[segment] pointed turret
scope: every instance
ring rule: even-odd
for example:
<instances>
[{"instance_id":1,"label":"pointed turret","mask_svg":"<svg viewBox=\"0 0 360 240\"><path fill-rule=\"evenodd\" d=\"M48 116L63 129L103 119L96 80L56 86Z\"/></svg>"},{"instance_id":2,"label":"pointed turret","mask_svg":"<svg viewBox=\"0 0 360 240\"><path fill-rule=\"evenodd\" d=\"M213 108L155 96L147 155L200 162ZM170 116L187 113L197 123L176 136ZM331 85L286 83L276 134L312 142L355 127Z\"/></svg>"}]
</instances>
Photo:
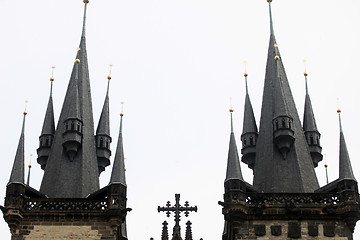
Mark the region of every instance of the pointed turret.
<instances>
[{"instance_id":1,"label":"pointed turret","mask_svg":"<svg viewBox=\"0 0 360 240\"><path fill-rule=\"evenodd\" d=\"M313 166L312 160L293 98L277 44L275 39L271 9L271 0L268 0L270 17L270 37L266 70L260 124L259 133L256 145L256 154L254 172L254 188L261 192L312 192L319 187Z\"/></svg>"},{"instance_id":2,"label":"pointed turret","mask_svg":"<svg viewBox=\"0 0 360 240\"><path fill-rule=\"evenodd\" d=\"M86 48L85 27L85 23L88 0L84 0L84 12L82 36L66 94L48 159L43 179L41 184L40 191L49 197L56 198L70 198L85 197L99 189L99 179L96 149L94 138L94 127L90 83Z\"/></svg>"},{"instance_id":3,"label":"pointed turret","mask_svg":"<svg viewBox=\"0 0 360 240\"><path fill-rule=\"evenodd\" d=\"M23 113L23 120L21 133L20 138L18 144L17 150L14 161L13 166L8 184L8 185L12 183L17 183L24 184L25 169L24 168L24 138L25 122L27 113L25 110Z\"/></svg>"},{"instance_id":4,"label":"pointed turret","mask_svg":"<svg viewBox=\"0 0 360 240\"><path fill-rule=\"evenodd\" d=\"M317 128L317 127L313 111L309 93L308 90L308 84L307 79L308 73L304 72L306 88L305 106L304 109L303 128L304 132L309 148L314 166L315 167L317 167L319 162L323 159L323 155L321 154L322 148L320 144L320 136L321 136Z\"/></svg>"},{"instance_id":5,"label":"pointed turret","mask_svg":"<svg viewBox=\"0 0 360 240\"><path fill-rule=\"evenodd\" d=\"M37 150L38 155L37 162L41 165L41 169L45 170L47 161L49 156L52 143L54 138L55 130L54 114L53 105L52 93L54 77L52 76L50 79L51 85L50 90L50 94L44 120L41 134L39 138L39 147Z\"/></svg>"},{"instance_id":6,"label":"pointed turret","mask_svg":"<svg viewBox=\"0 0 360 240\"><path fill-rule=\"evenodd\" d=\"M109 86L111 78L111 76L109 73L108 78L108 82L107 91L103 107L99 121L95 137L96 141L97 156L98 166L99 175L104 171L106 167L110 165L110 157L111 155L110 144L112 140L110 134L109 100Z\"/></svg>"},{"instance_id":7,"label":"pointed turret","mask_svg":"<svg viewBox=\"0 0 360 240\"><path fill-rule=\"evenodd\" d=\"M244 73L246 87L246 91L244 111L243 126L243 131L241 137L242 145L241 154L242 152L242 157L241 161L247 164L249 168L254 169L256 153L256 144L258 135L258 131L251 102L250 99L248 91L248 86L247 79L248 73Z\"/></svg>"},{"instance_id":8,"label":"pointed turret","mask_svg":"<svg viewBox=\"0 0 360 240\"><path fill-rule=\"evenodd\" d=\"M339 180L348 179L350 179L356 181L353 172L350 159L345 140L341 122L341 111L340 109L337 111L339 115L340 136L340 145L339 164Z\"/></svg>"},{"instance_id":9,"label":"pointed turret","mask_svg":"<svg viewBox=\"0 0 360 240\"><path fill-rule=\"evenodd\" d=\"M162 230L161 240L169 240L168 228L168 224L165 220L162 224L163 225Z\"/></svg>"},{"instance_id":10,"label":"pointed turret","mask_svg":"<svg viewBox=\"0 0 360 240\"><path fill-rule=\"evenodd\" d=\"M191 227L192 223L189 221L187 221L186 226L187 224L185 235L185 240L193 240L192 234L192 230Z\"/></svg>"},{"instance_id":11,"label":"pointed turret","mask_svg":"<svg viewBox=\"0 0 360 240\"><path fill-rule=\"evenodd\" d=\"M29 186L30 184L30 178L32 165L30 163L28 166L28 172L26 185Z\"/></svg>"},{"instance_id":12,"label":"pointed turret","mask_svg":"<svg viewBox=\"0 0 360 240\"><path fill-rule=\"evenodd\" d=\"M110 182L110 184L115 183L119 183L125 186L126 186L125 167L123 144L122 133L122 122L124 114L122 112L120 115L121 119L120 120L120 125L118 141L113 166Z\"/></svg>"},{"instance_id":13,"label":"pointed turret","mask_svg":"<svg viewBox=\"0 0 360 240\"><path fill-rule=\"evenodd\" d=\"M70 93L70 105L67 112L65 121L64 122L65 128L63 132L63 139L64 137L63 144L64 148L70 160L73 161L81 147L82 143L82 133L83 123L81 119L80 110L80 102L78 90L78 67L80 60L76 58L75 64L76 62L75 78L74 85Z\"/></svg>"},{"instance_id":14,"label":"pointed turret","mask_svg":"<svg viewBox=\"0 0 360 240\"><path fill-rule=\"evenodd\" d=\"M233 109L230 109L231 123L231 130L229 148L228 154L227 169L225 183L231 180L239 180L243 181L243 178L240 166L240 164L237 147L235 138L233 130L233 121L232 117Z\"/></svg>"}]
</instances>

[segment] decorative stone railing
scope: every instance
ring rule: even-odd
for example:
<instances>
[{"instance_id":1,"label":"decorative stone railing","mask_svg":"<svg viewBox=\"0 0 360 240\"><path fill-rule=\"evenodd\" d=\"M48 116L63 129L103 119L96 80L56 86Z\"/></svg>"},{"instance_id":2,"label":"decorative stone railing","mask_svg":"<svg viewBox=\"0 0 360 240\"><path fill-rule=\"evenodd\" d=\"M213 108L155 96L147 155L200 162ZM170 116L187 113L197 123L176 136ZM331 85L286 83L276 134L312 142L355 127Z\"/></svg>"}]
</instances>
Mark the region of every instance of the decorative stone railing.
<instances>
[{"instance_id":1,"label":"decorative stone railing","mask_svg":"<svg viewBox=\"0 0 360 240\"><path fill-rule=\"evenodd\" d=\"M108 209L108 204L107 200L97 200L84 198L80 199L25 199L24 204L24 211L27 212L77 212L77 211L81 212L85 211L88 212L100 212L104 211Z\"/></svg>"}]
</instances>

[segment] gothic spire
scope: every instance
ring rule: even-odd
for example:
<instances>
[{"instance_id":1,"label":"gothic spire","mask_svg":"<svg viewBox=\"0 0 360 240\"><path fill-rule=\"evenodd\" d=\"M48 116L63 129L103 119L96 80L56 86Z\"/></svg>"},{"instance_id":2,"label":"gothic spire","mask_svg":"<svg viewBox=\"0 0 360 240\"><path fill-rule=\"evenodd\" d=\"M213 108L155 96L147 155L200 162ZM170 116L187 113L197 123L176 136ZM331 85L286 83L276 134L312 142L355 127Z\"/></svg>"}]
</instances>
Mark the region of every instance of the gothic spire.
<instances>
[{"instance_id":1,"label":"gothic spire","mask_svg":"<svg viewBox=\"0 0 360 240\"><path fill-rule=\"evenodd\" d=\"M192 231L191 227L192 223L189 221L187 221L186 226L187 224L185 236L185 240L193 240L192 233Z\"/></svg>"},{"instance_id":2,"label":"gothic spire","mask_svg":"<svg viewBox=\"0 0 360 240\"><path fill-rule=\"evenodd\" d=\"M168 228L168 224L165 220L162 224L163 225L162 230L161 240L169 240Z\"/></svg>"},{"instance_id":3,"label":"gothic spire","mask_svg":"<svg viewBox=\"0 0 360 240\"><path fill-rule=\"evenodd\" d=\"M254 170L254 186L258 191L267 192L312 192L319 187L308 148L289 84L275 37L273 27L271 11L271 0L267 0L269 4L270 18L270 37L264 87L261 115L259 133L256 145L256 154Z\"/></svg>"},{"instance_id":4,"label":"gothic spire","mask_svg":"<svg viewBox=\"0 0 360 240\"><path fill-rule=\"evenodd\" d=\"M112 140L110 134L110 127L109 104L109 86L111 78L111 77L110 73L107 78L108 78L107 92L106 95L102 111L100 117L96 133L96 144L97 152L98 166L99 174L104 171L106 167L110 165L110 157L111 155L110 144Z\"/></svg>"},{"instance_id":5,"label":"gothic spire","mask_svg":"<svg viewBox=\"0 0 360 240\"><path fill-rule=\"evenodd\" d=\"M340 109L337 111L339 116L340 136L340 145L339 164L339 178L340 180L347 179L351 179L356 181L353 172L350 159L345 140L341 122L341 111Z\"/></svg>"},{"instance_id":6,"label":"gothic spire","mask_svg":"<svg viewBox=\"0 0 360 240\"><path fill-rule=\"evenodd\" d=\"M125 186L126 186L125 170L124 153L123 148L122 129L122 122L124 114L122 112L120 115L121 119L120 120L120 127L118 140L117 147L114 160L110 183L119 183Z\"/></svg>"},{"instance_id":7,"label":"gothic spire","mask_svg":"<svg viewBox=\"0 0 360 240\"><path fill-rule=\"evenodd\" d=\"M50 149L52 144L55 132L54 112L53 107L53 103L52 94L54 78L52 72L52 75L50 79L51 84L50 87L50 94L46 111L44 120L41 134L39 138L39 147L37 150L38 156L37 161L41 166L42 169L45 170L46 165L48 157L50 153ZM56 68L53 65L52 69Z\"/></svg>"},{"instance_id":8,"label":"gothic spire","mask_svg":"<svg viewBox=\"0 0 360 240\"><path fill-rule=\"evenodd\" d=\"M242 154L242 162L243 162L249 165L247 166L252 169L254 168L256 151L256 143L258 135L258 131L254 114L248 91L248 84L247 80L248 74L247 72L244 73L246 90L245 101L243 121L243 131L241 136L242 146L241 152Z\"/></svg>"},{"instance_id":9,"label":"gothic spire","mask_svg":"<svg viewBox=\"0 0 360 240\"><path fill-rule=\"evenodd\" d=\"M84 16L83 27L80 44L75 61L62 108L59 119L47 164L40 189L41 192L52 198L68 198L85 197L99 189L99 184L96 149L94 138L94 127L90 83L86 48L85 27L86 13L88 0L84 0Z\"/></svg>"},{"instance_id":10,"label":"gothic spire","mask_svg":"<svg viewBox=\"0 0 360 240\"><path fill-rule=\"evenodd\" d=\"M24 177L25 173L24 164L24 138L25 122L27 113L25 110L23 113L23 119L22 128L17 150L14 161L13 166L8 184L15 183L19 183L24 184Z\"/></svg>"},{"instance_id":11,"label":"gothic spire","mask_svg":"<svg viewBox=\"0 0 360 240\"><path fill-rule=\"evenodd\" d=\"M309 148L314 166L315 167L317 167L319 162L321 161L323 157L321 153L322 149L320 145L320 136L321 136L317 128L315 117L313 111L309 93L308 88L308 83L307 79L308 73L304 71L306 89L305 104L304 110L303 127L304 132Z\"/></svg>"},{"instance_id":12,"label":"gothic spire","mask_svg":"<svg viewBox=\"0 0 360 240\"><path fill-rule=\"evenodd\" d=\"M239 157L234 134L233 129L233 121L232 117L233 109L230 109L231 123L231 130L229 148L228 154L227 169L225 182L229 181L234 179L243 181L243 178L240 166Z\"/></svg>"}]
</instances>

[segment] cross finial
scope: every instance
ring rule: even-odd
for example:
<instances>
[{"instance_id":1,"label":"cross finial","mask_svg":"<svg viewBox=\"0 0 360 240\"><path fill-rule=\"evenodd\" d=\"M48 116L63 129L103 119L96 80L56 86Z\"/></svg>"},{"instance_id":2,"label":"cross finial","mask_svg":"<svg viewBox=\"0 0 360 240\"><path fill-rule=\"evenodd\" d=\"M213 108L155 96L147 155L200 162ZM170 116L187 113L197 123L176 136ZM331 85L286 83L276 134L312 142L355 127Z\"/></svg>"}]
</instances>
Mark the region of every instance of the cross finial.
<instances>
[{"instance_id":1,"label":"cross finial","mask_svg":"<svg viewBox=\"0 0 360 240\"><path fill-rule=\"evenodd\" d=\"M175 198L176 202L174 206L171 206L170 201L167 202L166 207L162 207L158 206L158 212L165 212L168 218L170 216L171 212L174 212L175 218L175 224L174 229L173 236L178 235L176 236L180 236L180 224L179 226L180 219L181 215L180 217L181 212L184 212L184 214L187 218L189 214L189 212L193 211L197 212L197 206L193 207L191 207L189 206L189 202L186 201L183 207L180 204L180 194L175 194Z\"/></svg>"}]
</instances>

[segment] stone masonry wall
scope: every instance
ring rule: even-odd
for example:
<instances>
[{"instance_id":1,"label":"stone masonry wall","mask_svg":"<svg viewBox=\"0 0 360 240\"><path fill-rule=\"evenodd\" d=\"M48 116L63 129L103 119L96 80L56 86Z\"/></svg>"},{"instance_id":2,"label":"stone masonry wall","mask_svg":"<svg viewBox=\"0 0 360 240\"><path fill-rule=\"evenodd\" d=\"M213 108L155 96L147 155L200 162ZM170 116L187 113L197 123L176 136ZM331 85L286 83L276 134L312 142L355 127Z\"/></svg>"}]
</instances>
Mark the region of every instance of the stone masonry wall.
<instances>
[{"instance_id":1,"label":"stone masonry wall","mask_svg":"<svg viewBox=\"0 0 360 240\"><path fill-rule=\"evenodd\" d=\"M54 216L48 214L49 220L48 222L41 217L28 219L24 219L16 230L16 232L12 234L12 240L68 240L72 239L81 240L112 240L117 239L109 223L106 221L97 220L93 218L87 219L85 222L84 218L80 218L74 221L74 218L66 219L66 216L58 216L55 221Z\"/></svg>"},{"instance_id":2,"label":"stone masonry wall","mask_svg":"<svg viewBox=\"0 0 360 240\"><path fill-rule=\"evenodd\" d=\"M247 239L258 240L279 240L296 239L319 240L352 240L352 234L345 223L340 222L328 221L278 221L275 220L271 221L258 221L238 223L234 223L233 228L235 230L234 235L234 240L243 240Z\"/></svg>"}]
</instances>

